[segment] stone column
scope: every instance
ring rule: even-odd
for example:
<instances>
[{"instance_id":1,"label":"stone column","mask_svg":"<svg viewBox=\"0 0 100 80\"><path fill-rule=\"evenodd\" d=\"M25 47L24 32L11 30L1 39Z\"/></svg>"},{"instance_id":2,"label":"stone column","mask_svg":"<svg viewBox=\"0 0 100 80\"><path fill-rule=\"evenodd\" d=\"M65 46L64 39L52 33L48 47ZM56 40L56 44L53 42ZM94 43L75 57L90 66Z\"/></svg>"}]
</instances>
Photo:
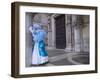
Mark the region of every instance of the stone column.
<instances>
[{"instance_id":1,"label":"stone column","mask_svg":"<svg viewBox=\"0 0 100 80\"><path fill-rule=\"evenodd\" d=\"M66 28L66 49L64 49L68 52L70 52L72 50L71 43L71 19L70 21L71 15L65 15L65 22L66 26L65 24Z\"/></svg>"},{"instance_id":2,"label":"stone column","mask_svg":"<svg viewBox=\"0 0 100 80\"><path fill-rule=\"evenodd\" d=\"M89 52L89 16L88 15L84 15L83 18L83 22L84 22L82 30L83 30L83 45L82 43L83 47L83 51L85 52Z\"/></svg>"},{"instance_id":3,"label":"stone column","mask_svg":"<svg viewBox=\"0 0 100 80\"><path fill-rule=\"evenodd\" d=\"M48 25L48 48L52 48L52 29L51 31L52 27L50 22Z\"/></svg>"},{"instance_id":4,"label":"stone column","mask_svg":"<svg viewBox=\"0 0 100 80\"><path fill-rule=\"evenodd\" d=\"M81 47L80 43L81 45L80 36L80 30L78 29L76 29L74 30L75 34L75 51L77 52L78 51L79 52Z\"/></svg>"},{"instance_id":5,"label":"stone column","mask_svg":"<svg viewBox=\"0 0 100 80\"><path fill-rule=\"evenodd\" d=\"M55 47L55 24L54 15L51 15L51 31L52 29L51 37L52 35L51 43L53 50Z\"/></svg>"},{"instance_id":6,"label":"stone column","mask_svg":"<svg viewBox=\"0 0 100 80\"><path fill-rule=\"evenodd\" d=\"M25 18L26 18L25 23L25 45L26 43L25 48L25 59L26 67L29 67L31 64L32 56L31 58L32 52L32 36L30 32L29 31L29 27L32 25L33 21L33 15L35 14L30 13L26 13Z\"/></svg>"},{"instance_id":7,"label":"stone column","mask_svg":"<svg viewBox=\"0 0 100 80\"><path fill-rule=\"evenodd\" d=\"M81 50L81 25L78 23L80 23L79 19L80 21L79 16L75 16L77 15L73 16L73 21L75 21L74 24L75 22L74 29L74 33L75 45L75 52L80 52Z\"/></svg>"}]
</instances>

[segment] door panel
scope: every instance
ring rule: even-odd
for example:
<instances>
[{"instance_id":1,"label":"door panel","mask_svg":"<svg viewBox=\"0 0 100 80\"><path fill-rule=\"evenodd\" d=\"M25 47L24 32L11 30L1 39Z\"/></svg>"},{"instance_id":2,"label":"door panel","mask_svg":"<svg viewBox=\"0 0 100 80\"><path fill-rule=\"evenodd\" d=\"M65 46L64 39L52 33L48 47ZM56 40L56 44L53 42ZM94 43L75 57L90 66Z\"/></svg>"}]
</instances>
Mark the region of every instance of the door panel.
<instances>
[{"instance_id":1,"label":"door panel","mask_svg":"<svg viewBox=\"0 0 100 80\"><path fill-rule=\"evenodd\" d=\"M64 49L66 46L66 35L65 22L65 15L59 15L61 16L57 16L55 19L56 33L56 48L60 49Z\"/></svg>"}]
</instances>

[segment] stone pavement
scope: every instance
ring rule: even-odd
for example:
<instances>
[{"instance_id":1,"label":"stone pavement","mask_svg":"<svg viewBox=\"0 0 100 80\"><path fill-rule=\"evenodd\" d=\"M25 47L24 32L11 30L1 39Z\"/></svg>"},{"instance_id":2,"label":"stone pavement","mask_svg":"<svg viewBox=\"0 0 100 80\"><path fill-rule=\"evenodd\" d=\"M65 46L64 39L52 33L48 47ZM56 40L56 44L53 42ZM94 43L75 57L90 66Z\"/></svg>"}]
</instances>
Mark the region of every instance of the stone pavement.
<instances>
[{"instance_id":1,"label":"stone pavement","mask_svg":"<svg viewBox=\"0 0 100 80\"><path fill-rule=\"evenodd\" d=\"M49 63L42 65L40 66L52 66L65 65L78 65L85 64L89 64L89 53L81 53L71 52L67 52L62 49L48 49L47 52L48 50ZM26 58L26 67L31 67L29 66L34 67L32 66L31 65L31 55L28 55L27 53Z\"/></svg>"},{"instance_id":2,"label":"stone pavement","mask_svg":"<svg viewBox=\"0 0 100 80\"><path fill-rule=\"evenodd\" d=\"M85 64L89 64L89 53L79 53L71 52L67 52L63 50L55 49L50 49L52 50L48 50L49 62L50 63L46 64L46 66L50 66L63 65L78 65Z\"/></svg>"}]
</instances>

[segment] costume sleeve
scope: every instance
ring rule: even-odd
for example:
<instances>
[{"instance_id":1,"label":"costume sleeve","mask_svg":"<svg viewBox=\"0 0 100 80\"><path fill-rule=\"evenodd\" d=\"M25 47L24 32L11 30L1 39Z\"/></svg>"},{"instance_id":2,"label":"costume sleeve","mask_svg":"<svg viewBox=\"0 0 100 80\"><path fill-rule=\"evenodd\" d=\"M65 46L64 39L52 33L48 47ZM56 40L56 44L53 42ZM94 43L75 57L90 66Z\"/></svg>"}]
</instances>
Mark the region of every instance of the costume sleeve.
<instances>
[{"instance_id":1,"label":"costume sleeve","mask_svg":"<svg viewBox=\"0 0 100 80\"><path fill-rule=\"evenodd\" d=\"M31 26L30 25L29 30L31 33L34 38L35 33L35 29Z\"/></svg>"},{"instance_id":2,"label":"costume sleeve","mask_svg":"<svg viewBox=\"0 0 100 80\"><path fill-rule=\"evenodd\" d=\"M31 27L30 25L29 30L32 34L33 32L32 25Z\"/></svg>"}]
</instances>

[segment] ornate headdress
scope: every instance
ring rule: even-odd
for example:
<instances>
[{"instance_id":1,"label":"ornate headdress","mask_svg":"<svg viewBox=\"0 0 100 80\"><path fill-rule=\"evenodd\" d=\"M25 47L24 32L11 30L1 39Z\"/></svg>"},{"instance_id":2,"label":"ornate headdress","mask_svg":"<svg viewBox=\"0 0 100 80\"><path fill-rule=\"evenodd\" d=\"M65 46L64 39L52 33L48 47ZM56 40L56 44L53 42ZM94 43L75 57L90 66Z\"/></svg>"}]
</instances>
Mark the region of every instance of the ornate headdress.
<instances>
[{"instance_id":1,"label":"ornate headdress","mask_svg":"<svg viewBox=\"0 0 100 80\"><path fill-rule=\"evenodd\" d=\"M41 24L39 23L34 23L33 26L34 29L41 29Z\"/></svg>"}]
</instances>

